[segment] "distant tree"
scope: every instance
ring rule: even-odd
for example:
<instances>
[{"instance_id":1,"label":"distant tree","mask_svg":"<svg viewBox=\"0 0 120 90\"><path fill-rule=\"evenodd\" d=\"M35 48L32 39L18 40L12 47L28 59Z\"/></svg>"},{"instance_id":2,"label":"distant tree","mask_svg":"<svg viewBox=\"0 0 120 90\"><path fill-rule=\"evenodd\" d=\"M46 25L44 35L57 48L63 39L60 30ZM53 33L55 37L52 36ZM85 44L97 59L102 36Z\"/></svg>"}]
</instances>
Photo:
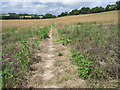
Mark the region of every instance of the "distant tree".
<instances>
[{"instance_id":1,"label":"distant tree","mask_svg":"<svg viewBox=\"0 0 120 90\"><path fill-rule=\"evenodd\" d=\"M117 0L116 5L117 10L120 10L120 1L118 1Z\"/></svg>"},{"instance_id":2,"label":"distant tree","mask_svg":"<svg viewBox=\"0 0 120 90\"><path fill-rule=\"evenodd\" d=\"M52 18L56 18L56 16L54 15L52 15Z\"/></svg>"},{"instance_id":3,"label":"distant tree","mask_svg":"<svg viewBox=\"0 0 120 90\"><path fill-rule=\"evenodd\" d=\"M48 13L44 15L43 14L43 18L56 18L56 16Z\"/></svg>"},{"instance_id":4,"label":"distant tree","mask_svg":"<svg viewBox=\"0 0 120 90\"><path fill-rule=\"evenodd\" d=\"M91 12L92 10L92 13L96 13L103 12L106 10L102 7L96 7L92 8Z\"/></svg>"},{"instance_id":5,"label":"distant tree","mask_svg":"<svg viewBox=\"0 0 120 90\"><path fill-rule=\"evenodd\" d=\"M32 16L29 14L25 13L23 14L17 14L20 16Z\"/></svg>"},{"instance_id":6,"label":"distant tree","mask_svg":"<svg viewBox=\"0 0 120 90\"><path fill-rule=\"evenodd\" d=\"M15 13L7 13L11 16L8 17L11 19L19 19L19 15Z\"/></svg>"},{"instance_id":7,"label":"distant tree","mask_svg":"<svg viewBox=\"0 0 120 90\"><path fill-rule=\"evenodd\" d=\"M43 18L51 18L52 16L53 15L48 13L44 15L43 14Z\"/></svg>"},{"instance_id":8,"label":"distant tree","mask_svg":"<svg viewBox=\"0 0 120 90\"><path fill-rule=\"evenodd\" d=\"M67 16L68 14L68 12L65 12L64 15Z\"/></svg>"},{"instance_id":9,"label":"distant tree","mask_svg":"<svg viewBox=\"0 0 120 90\"><path fill-rule=\"evenodd\" d=\"M69 15L68 14L68 12L63 12L59 15L58 16L58 17L65 16Z\"/></svg>"},{"instance_id":10,"label":"distant tree","mask_svg":"<svg viewBox=\"0 0 120 90\"><path fill-rule=\"evenodd\" d=\"M116 5L107 5L105 9L105 11L109 11L116 10Z\"/></svg>"},{"instance_id":11,"label":"distant tree","mask_svg":"<svg viewBox=\"0 0 120 90\"><path fill-rule=\"evenodd\" d=\"M83 7L79 10L80 14L87 14L91 13L91 9L88 7Z\"/></svg>"},{"instance_id":12,"label":"distant tree","mask_svg":"<svg viewBox=\"0 0 120 90\"><path fill-rule=\"evenodd\" d=\"M37 15L32 15L32 19L40 19L39 15L35 14Z\"/></svg>"},{"instance_id":13,"label":"distant tree","mask_svg":"<svg viewBox=\"0 0 120 90\"><path fill-rule=\"evenodd\" d=\"M79 14L79 10L75 9L73 10L68 14L71 15L78 15Z\"/></svg>"},{"instance_id":14,"label":"distant tree","mask_svg":"<svg viewBox=\"0 0 120 90\"><path fill-rule=\"evenodd\" d=\"M11 19L10 16L3 16L1 17L0 18L1 19Z\"/></svg>"}]
</instances>

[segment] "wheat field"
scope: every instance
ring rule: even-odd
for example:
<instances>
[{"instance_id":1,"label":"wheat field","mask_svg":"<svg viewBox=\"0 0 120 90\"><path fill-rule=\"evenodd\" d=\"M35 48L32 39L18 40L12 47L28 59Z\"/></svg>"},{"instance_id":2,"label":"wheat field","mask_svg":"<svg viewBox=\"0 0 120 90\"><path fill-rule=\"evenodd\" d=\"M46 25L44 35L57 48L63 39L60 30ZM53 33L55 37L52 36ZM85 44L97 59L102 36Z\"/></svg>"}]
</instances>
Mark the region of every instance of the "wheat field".
<instances>
[{"instance_id":1,"label":"wheat field","mask_svg":"<svg viewBox=\"0 0 120 90\"><path fill-rule=\"evenodd\" d=\"M109 11L111 12L106 12L95 14L79 15L72 16L68 16L52 19L36 19L32 20L34 19L19 20L2 20L2 27L3 29L7 28L11 28L15 27L18 28L33 27L37 27L35 26L39 27L43 27L52 23L53 21L57 26L61 26L75 23L80 22L89 22L93 21L98 22L103 22L101 23L106 22L117 22L118 20L118 11Z\"/></svg>"}]
</instances>

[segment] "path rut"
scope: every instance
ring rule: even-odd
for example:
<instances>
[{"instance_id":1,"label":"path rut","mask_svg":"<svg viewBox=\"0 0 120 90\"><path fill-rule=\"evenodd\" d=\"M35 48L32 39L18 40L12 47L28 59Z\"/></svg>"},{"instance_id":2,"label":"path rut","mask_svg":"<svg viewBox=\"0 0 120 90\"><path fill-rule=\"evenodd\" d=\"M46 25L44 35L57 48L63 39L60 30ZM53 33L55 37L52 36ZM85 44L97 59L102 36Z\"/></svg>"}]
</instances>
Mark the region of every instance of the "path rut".
<instances>
[{"instance_id":1,"label":"path rut","mask_svg":"<svg viewBox=\"0 0 120 90\"><path fill-rule=\"evenodd\" d=\"M53 39L55 38L54 33L55 35L54 29L53 31L52 27L49 33L49 38L46 38L48 39L44 41L38 46L41 47L42 47L42 52L36 52L36 54L34 55L42 57L42 60L38 63L32 65L31 67L36 69L36 71L32 71L32 75L27 77L28 83L27 87L30 88L30 87L35 88L55 88L70 87L72 83L73 85L72 87L80 86L81 87L82 85L82 89L85 85L85 81L75 77L75 79L73 78L72 77L74 77L74 75L78 76L77 75L73 73L75 73L74 65L68 66L69 61L64 61L67 60L66 53L69 53L69 50L61 44L57 45L53 43ZM60 57L59 58L56 52L56 50L58 50L59 49L64 52L63 53L64 55ZM68 80L64 79L65 78L69 77L70 76L71 78L68 78ZM70 72L67 72L69 68ZM74 82L75 84L75 85L73 84Z\"/></svg>"}]
</instances>

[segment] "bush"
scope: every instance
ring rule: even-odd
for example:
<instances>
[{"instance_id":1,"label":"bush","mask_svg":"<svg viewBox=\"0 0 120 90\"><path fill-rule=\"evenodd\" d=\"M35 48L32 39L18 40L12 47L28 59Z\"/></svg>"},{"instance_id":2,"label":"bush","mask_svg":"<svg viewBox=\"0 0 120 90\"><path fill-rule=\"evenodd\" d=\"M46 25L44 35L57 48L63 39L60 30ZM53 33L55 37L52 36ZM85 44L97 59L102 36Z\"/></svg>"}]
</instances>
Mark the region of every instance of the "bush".
<instances>
[{"instance_id":1,"label":"bush","mask_svg":"<svg viewBox=\"0 0 120 90\"><path fill-rule=\"evenodd\" d=\"M44 19L52 18L56 18L56 16L48 13L43 16Z\"/></svg>"}]
</instances>

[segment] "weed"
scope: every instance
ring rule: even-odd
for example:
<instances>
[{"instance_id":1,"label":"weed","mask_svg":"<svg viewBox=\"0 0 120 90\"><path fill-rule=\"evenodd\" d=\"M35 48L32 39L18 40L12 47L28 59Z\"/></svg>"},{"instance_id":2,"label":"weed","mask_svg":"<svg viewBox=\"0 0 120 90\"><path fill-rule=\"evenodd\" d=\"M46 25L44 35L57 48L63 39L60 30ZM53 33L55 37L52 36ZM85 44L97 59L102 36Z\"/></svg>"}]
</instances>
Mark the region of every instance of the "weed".
<instances>
[{"instance_id":1,"label":"weed","mask_svg":"<svg viewBox=\"0 0 120 90\"><path fill-rule=\"evenodd\" d=\"M93 62L88 60L83 59L84 55L80 54L80 52L76 49L71 49L72 55L72 59L78 67L77 69L77 73L78 72L80 77L84 79L88 78L89 75L91 70L92 70L93 63L92 65Z\"/></svg>"},{"instance_id":2,"label":"weed","mask_svg":"<svg viewBox=\"0 0 120 90\"><path fill-rule=\"evenodd\" d=\"M94 24L98 24L95 22L86 22L88 23L84 22L86 23L79 22L75 24L80 25L87 25L91 24L89 25Z\"/></svg>"},{"instance_id":3,"label":"weed","mask_svg":"<svg viewBox=\"0 0 120 90\"><path fill-rule=\"evenodd\" d=\"M56 50L56 51L58 54L58 56L63 56L62 52L60 50Z\"/></svg>"},{"instance_id":4,"label":"weed","mask_svg":"<svg viewBox=\"0 0 120 90\"><path fill-rule=\"evenodd\" d=\"M3 50L2 57L3 55L2 72L3 83L2 87L13 87L13 86L18 84L19 82L18 78L22 78L23 74L24 76L25 74L29 68L30 67L30 63L33 62L31 57L33 52L34 52L34 48L37 48L39 44L39 41L42 39L44 39L48 37L48 33L49 27L45 27L43 28L37 29L33 28L25 29L26 30L21 30L17 31L16 28L11 29L3 30L4 31L3 40L2 45L3 43ZM34 37L36 37L37 35L37 38L33 40L29 40L29 38Z\"/></svg>"},{"instance_id":5,"label":"weed","mask_svg":"<svg viewBox=\"0 0 120 90\"><path fill-rule=\"evenodd\" d=\"M66 81L71 80L75 80L75 77L72 77L68 75L67 76L61 77L61 81Z\"/></svg>"},{"instance_id":6,"label":"weed","mask_svg":"<svg viewBox=\"0 0 120 90\"><path fill-rule=\"evenodd\" d=\"M117 65L116 67L118 60L117 56L118 54L118 48L117 44L118 40L117 38L118 28L117 30L118 25L112 24L102 24L94 22L90 22L86 23L78 23L71 26L64 26L63 28L59 29L58 28L58 32L59 40L56 40L56 42L59 42L63 44L64 45L68 45L66 44L72 45L72 49L73 48L71 51L73 56L69 56L72 60L78 67L77 72L78 72L80 77L84 79L94 79L98 80L102 79L107 80L112 77L112 79L116 78L117 80L117 70L114 69L118 67ZM99 62L103 61L102 62L102 63Z\"/></svg>"},{"instance_id":7,"label":"weed","mask_svg":"<svg viewBox=\"0 0 120 90\"><path fill-rule=\"evenodd\" d=\"M70 41L71 43L71 40L67 38L66 37L64 34L61 33L63 33L62 30L58 29L58 34L60 38L58 41L56 38L55 42L59 42L63 44L63 45L67 45Z\"/></svg>"}]
</instances>

